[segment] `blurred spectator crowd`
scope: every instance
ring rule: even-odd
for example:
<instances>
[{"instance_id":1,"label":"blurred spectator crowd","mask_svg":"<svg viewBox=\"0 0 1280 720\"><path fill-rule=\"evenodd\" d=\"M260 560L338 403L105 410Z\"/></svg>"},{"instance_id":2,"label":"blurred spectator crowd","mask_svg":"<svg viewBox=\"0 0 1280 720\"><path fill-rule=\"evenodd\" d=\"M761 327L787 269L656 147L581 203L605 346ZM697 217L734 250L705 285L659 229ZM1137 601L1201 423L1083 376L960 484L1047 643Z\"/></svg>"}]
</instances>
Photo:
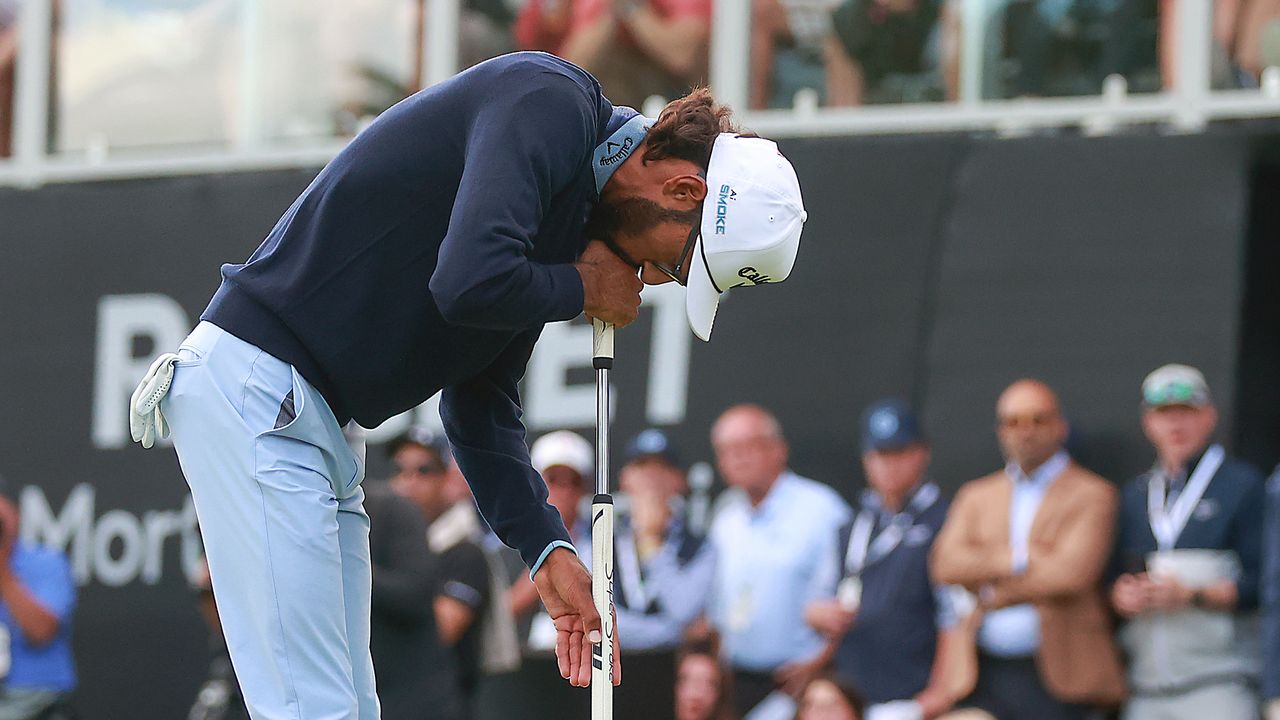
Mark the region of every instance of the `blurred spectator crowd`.
<instances>
[{"instance_id":1,"label":"blurred spectator crowd","mask_svg":"<svg viewBox=\"0 0 1280 720\"><path fill-rule=\"evenodd\" d=\"M1154 452L1149 471L1119 484L1102 478L1072 458L1067 418L1053 389L1038 380L1013 381L995 400L994 426L1004 463L946 498L931 462L929 437L909 402L885 399L866 408L857 424L866 488L831 486L794 473L783 426L767 409L750 403L727 408L712 425L709 436L724 490L711 502L703 468L689 472L671 435L648 429L626 443L618 483L614 594L624 674L614 703L619 719L740 720L1076 719L1177 720L1280 718L1280 472L1271 481L1216 443L1217 411L1204 375L1185 365L1165 365L1141 383L1141 424ZM518 555L502 546L482 522L442 437L414 428L388 445L393 475L386 483L367 482L374 575L373 655L386 720L587 717L588 695L558 680L553 657L554 632ZM530 455L585 564L590 562L589 506L596 454L588 439L562 429L540 436ZM220 650L191 720L237 717L229 668ZM220 713L208 712L209 697L222 701ZM216 643L215 613L207 612Z\"/></svg>"},{"instance_id":2,"label":"blurred spectator crowd","mask_svg":"<svg viewBox=\"0 0 1280 720\"><path fill-rule=\"evenodd\" d=\"M1098 94L1109 75L1125 76L1130 91L1151 92L1174 85L1177 33L1176 0L750 0L749 104L753 109L792 108L799 93L824 106L956 100L961 92L961 52L967 42L980 42L982 50L971 55L980 65L981 96L988 99ZM458 61L463 68L513 49L553 52L594 73L614 103L642 108L651 96L671 100L706 82L714 0L462 0ZM1280 0L1213 0L1211 69L1214 88L1257 87L1264 68L1280 64ZM12 153L13 101L18 43L18 0L0 0L0 157ZM362 100L345 99L338 128L351 133L359 124L346 115L370 115L422 86L423 40L416 40L410 78L391 78L365 68L373 83ZM425 0L413 0L420 39L427 15Z\"/></svg>"},{"instance_id":3,"label":"blurred spectator crowd","mask_svg":"<svg viewBox=\"0 0 1280 720\"><path fill-rule=\"evenodd\" d=\"M1134 91L1152 91L1173 85L1175 40L1175 0L981 0L981 10L965 19L961 0L753 0L750 45L750 104L753 109L792 107L797 92L808 89L826 106L953 100L959 95L960 50L966 36L961 22L981 22L983 97L999 98L1098 94L1107 75L1124 75ZM713 0L517 0L510 2L472 0L465 11L474 21L464 22L464 67L504 50L541 50L558 54L594 73L615 103L640 107L650 95L669 99L682 95L693 85L706 84ZM1212 70L1215 88L1255 87L1264 67L1280 64L1280 3L1275 0L1216 0L1214 4Z\"/></svg>"}]
</instances>

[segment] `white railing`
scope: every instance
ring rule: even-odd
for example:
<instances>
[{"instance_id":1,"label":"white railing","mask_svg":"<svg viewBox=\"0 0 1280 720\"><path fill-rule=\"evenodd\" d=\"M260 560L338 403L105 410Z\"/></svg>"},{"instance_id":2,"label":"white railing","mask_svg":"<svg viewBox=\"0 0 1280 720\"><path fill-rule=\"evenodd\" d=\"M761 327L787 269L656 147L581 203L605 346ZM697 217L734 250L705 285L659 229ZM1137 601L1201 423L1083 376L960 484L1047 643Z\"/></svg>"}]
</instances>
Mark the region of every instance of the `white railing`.
<instances>
[{"instance_id":1,"label":"white railing","mask_svg":"<svg viewBox=\"0 0 1280 720\"><path fill-rule=\"evenodd\" d=\"M1039 127L1080 126L1087 134L1104 134L1131 123L1155 123L1175 132L1196 132L1213 120L1280 116L1280 68L1267 68L1258 90L1211 91L1210 78L1212 0L1176 0L1177 52L1171 91L1129 95L1123 77L1108 77L1099 96L1026 100L982 100L984 45L990 9L984 0L963 0L961 7L962 32L958 102L820 109L811 94L798 94L795 109L740 112L741 123L761 133L779 137L856 134L976 131L1017 134ZM98 146L67 152L48 152L52 0L27 0L19 4L20 39L15 100L13 157L0 160L0 185L31 186L52 182L310 166L323 164L347 142L337 135L282 142L271 138L265 119L272 98L261 71L270 38L263 18L269 0L228 0L238 35L233 111L227 123L226 141L199 151L180 146L121 149ZM710 56L710 82L719 99L737 108L747 107L751 24L749 0L719 0L715 5ZM428 85L450 77L458 71L460 0L427 0L420 28L423 51L412 74Z\"/></svg>"}]
</instances>

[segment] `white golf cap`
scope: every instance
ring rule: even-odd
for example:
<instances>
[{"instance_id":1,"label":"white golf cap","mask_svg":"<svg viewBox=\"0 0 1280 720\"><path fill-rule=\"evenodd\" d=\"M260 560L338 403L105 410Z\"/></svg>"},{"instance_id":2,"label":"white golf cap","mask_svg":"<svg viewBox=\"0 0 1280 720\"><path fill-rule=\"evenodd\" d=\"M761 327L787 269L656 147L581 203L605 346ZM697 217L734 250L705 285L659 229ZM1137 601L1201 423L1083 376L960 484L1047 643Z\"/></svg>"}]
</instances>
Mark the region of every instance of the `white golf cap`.
<instances>
[{"instance_id":1,"label":"white golf cap","mask_svg":"<svg viewBox=\"0 0 1280 720\"><path fill-rule=\"evenodd\" d=\"M594 450L590 442L572 431L562 430L546 434L534 442L530 450L531 465L541 474L553 466L565 466L577 472L584 483L589 483L594 476Z\"/></svg>"},{"instance_id":2,"label":"white golf cap","mask_svg":"<svg viewBox=\"0 0 1280 720\"><path fill-rule=\"evenodd\" d=\"M808 215L803 208L800 188L794 169L772 141L761 138L740 137L731 133L722 133L714 143L707 174L708 195L704 203L700 235L690 257L686 299L687 315L692 331L704 341L709 339L721 294L731 288L780 282L788 276L795 262L802 226Z\"/></svg>"},{"instance_id":3,"label":"white golf cap","mask_svg":"<svg viewBox=\"0 0 1280 720\"><path fill-rule=\"evenodd\" d=\"M1167 364L1151 372L1144 380L1142 386L1143 404L1149 408L1155 408L1171 405L1181 405L1199 407L1211 404L1209 388L1203 374L1196 368L1180 364Z\"/></svg>"}]
</instances>

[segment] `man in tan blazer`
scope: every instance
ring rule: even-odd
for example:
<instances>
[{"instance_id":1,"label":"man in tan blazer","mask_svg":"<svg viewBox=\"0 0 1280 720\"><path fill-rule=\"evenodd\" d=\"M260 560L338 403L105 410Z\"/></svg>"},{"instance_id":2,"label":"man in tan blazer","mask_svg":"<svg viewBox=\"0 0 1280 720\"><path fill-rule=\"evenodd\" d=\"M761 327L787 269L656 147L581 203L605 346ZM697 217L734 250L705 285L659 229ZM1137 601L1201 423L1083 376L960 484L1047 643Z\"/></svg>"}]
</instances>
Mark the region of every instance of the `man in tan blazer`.
<instances>
[{"instance_id":1,"label":"man in tan blazer","mask_svg":"<svg viewBox=\"0 0 1280 720\"><path fill-rule=\"evenodd\" d=\"M1099 583L1111 550L1118 493L1109 482L1077 465L1063 450L1068 428L1053 390L1037 380L1020 380L1004 390L997 403L997 434L1008 465L1003 470L965 484L958 493L931 554L931 572L937 583L962 586L977 597L977 609L961 622L968 632L960 633L962 650L948 657L951 690L968 698L959 705L984 709L1000 720L1086 719L1094 708L1117 704L1124 695L1123 674Z\"/></svg>"}]
</instances>

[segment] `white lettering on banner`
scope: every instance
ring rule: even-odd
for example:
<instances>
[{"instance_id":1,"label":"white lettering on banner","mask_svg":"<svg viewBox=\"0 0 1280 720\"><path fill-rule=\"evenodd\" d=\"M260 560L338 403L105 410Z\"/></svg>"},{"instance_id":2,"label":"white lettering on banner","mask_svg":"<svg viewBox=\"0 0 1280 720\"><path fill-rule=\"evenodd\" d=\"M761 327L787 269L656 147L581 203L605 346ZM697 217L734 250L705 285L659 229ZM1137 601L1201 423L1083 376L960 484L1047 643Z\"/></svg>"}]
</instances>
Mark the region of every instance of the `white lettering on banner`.
<instances>
[{"instance_id":1,"label":"white lettering on banner","mask_svg":"<svg viewBox=\"0 0 1280 720\"><path fill-rule=\"evenodd\" d=\"M186 579L193 578L200 560L201 551L194 508L190 498L186 498L181 509L148 511L141 518L129 511L118 509L108 511L95 521L96 489L85 482L74 487L58 513L53 511L43 490L36 486L25 486L19 495L22 535L24 542L48 546L65 552L69 556L75 581L81 585L95 581L115 588L137 581L153 586L162 580L165 544L169 537L178 537L181 569Z\"/></svg>"},{"instance_id":2,"label":"white lettering on banner","mask_svg":"<svg viewBox=\"0 0 1280 720\"><path fill-rule=\"evenodd\" d=\"M644 294L645 303L654 307L652 341L647 386L647 403L646 414L648 423L657 425L676 424L684 421L687 405L688 373L692 335L688 325L685 307L685 291L674 283L647 287Z\"/></svg>"},{"instance_id":3,"label":"white lettering on banner","mask_svg":"<svg viewBox=\"0 0 1280 720\"><path fill-rule=\"evenodd\" d=\"M546 325L541 335L528 365L524 393L525 424L531 432L543 429L588 426L595 422L595 384L567 382L568 371L575 368L590 370L593 330L590 325L560 322ZM617 403L611 402L610 407L615 408Z\"/></svg>"},{"instance_id":4,"label":"white lettering on banner","mask_svg":"<svg viewBox=\"0 0 1280 720\"><path fill-rule=\"evenodd\" d=\"M591 369L592 328L587 324L550 323L545 327L529 363L524 395L526 425L533 431L570 427L588 427L595 423L595 383L567 383L568 372L573 368ZM688 371L691 335L686 323L684 291L673 283L646 287L642 295L642 305L653 308L650 360L647 379L646 420L652 424L675 424L684 420L687 404Z\"/></svg>"},{"instance_id":5,"label":"white lettering on banner","mask_svg":"<svg viewBox=\"0 0 1280 720\"><path fill-rule=\"evenodd\" d=\"M186 313L175 300L162 294L105 295L98 302L93 402L92 440L95 448L102 449L122 448L129 443L127 408L130 395L156 355L175 350L192 327ZM152 340L153 351L143 356L134 357L133 342L138 336Z\"/></svg>"},{"instance_id":6,"label":"white lettering on banner","mask_svg":"<svg viewBox=\"0 0 1280 720\"><path fill-rule=\"evenodd\" d=\"M98 302L92 433L94 448L115 449L128 445L127 404L131 392L156 354L175 350L192 326L185 312L175 300L162 294L104 295ZM526 424L532 432L564 427L589 427L595 422L594 383L567 383L568 372L578 367L590 371L591 328L586 324L548 323L532 355L523 388ZM685 318L683 289L673 283L646 287L642 295L642 305L653 310L646 398L646 419L649 424L666 425L683 422L686 411L691 336ZM385 443L415 424L442 431L438 394L416 408L396 416L368 432L368 444ZM154 351L138 358L133 355L134 339L141 336L151 339ZM148 538L170 530L170 520L155 520L158 524L146 532ZM116 527L122 538L131 531Z\"/></svg>"}]
</instances>

